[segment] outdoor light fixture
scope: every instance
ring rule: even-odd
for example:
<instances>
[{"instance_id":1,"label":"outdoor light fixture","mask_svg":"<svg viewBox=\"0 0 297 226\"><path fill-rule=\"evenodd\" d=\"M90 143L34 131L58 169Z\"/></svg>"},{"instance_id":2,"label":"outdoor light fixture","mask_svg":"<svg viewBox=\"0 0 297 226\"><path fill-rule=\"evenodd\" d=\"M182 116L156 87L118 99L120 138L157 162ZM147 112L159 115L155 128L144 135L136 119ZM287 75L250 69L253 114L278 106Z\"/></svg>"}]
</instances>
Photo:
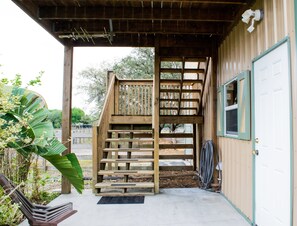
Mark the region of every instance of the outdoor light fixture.
<instances>
[{"instance_id":1,"label":"outdoor light fixture","mask_svg":"<svg viewBox=\"0 0 297 226\"><path fill-rule=\"evenodd\" d=\"M251 33L251 31L252 33L255 27L254 26L255 21L260 21L263 17L263 11L258 9L259 10L255 10L249 9L245 11L242 15L242 21L247 24L249 24L250 20L252 21L250 26L249 26L247 30Z\"/></svg>"}]
</instances>

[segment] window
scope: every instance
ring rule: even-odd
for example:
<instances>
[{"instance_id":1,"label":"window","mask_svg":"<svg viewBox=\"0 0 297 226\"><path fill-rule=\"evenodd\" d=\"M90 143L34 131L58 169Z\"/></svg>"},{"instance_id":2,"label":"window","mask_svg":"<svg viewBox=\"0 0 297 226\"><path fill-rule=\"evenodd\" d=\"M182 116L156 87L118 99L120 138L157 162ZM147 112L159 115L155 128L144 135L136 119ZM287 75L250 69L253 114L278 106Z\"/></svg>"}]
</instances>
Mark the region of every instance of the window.
<instances>
[{"instance_id":1,"label":"window","mask_svg":"<svg viewBox=\"0 0 297 226\"><path fill-rule=\"evenodd\" d=\"M250 77L250 71L245 71L241 73L234 79L221 86L218 88L217 105L217 135L220 136L234 137L239 139L250 140Z\"/></svg>"},{"instance_id":2,"label":"window","mask_svg":"<svg viewBox=\"0 0 297 226\"><path fill-rule=\"evenodd\" d=\"M225 134L232 135L237 135L238 131L238 113L237 94L237 81L236 79L226 84L224 89L225 91L224 96L225 94L225 104L224 102L225 116L224 118L225 122Z\"/></svg>"}]
</instances>

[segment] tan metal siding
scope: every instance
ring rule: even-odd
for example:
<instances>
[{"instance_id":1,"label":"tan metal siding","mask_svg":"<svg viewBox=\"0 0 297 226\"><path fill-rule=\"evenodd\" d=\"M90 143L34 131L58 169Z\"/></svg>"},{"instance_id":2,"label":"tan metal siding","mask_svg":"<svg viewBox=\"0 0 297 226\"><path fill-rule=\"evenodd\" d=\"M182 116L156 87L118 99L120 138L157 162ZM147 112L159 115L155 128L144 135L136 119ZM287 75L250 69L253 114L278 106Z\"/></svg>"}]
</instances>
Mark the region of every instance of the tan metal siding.
<instances>
[{"instance_id":1,"label":"tan metal siding","mask_svg":"<svg viewBox=\"0 0 297 226\"><path fill-rule=\"evenodd\" d=\"M212 108L211 103L212 105L210 92L211 78L213 64L212 60L210 60L209 67L206 80L205 89L202 102L204 120L203 133L203 141L213 139L213 135L212 131L213 127L212 114L211 115Z\"/></svg>"},{"instance_id":2,"label":"tan metal siding","mask_svg":"<svg viewBox=\"0 0 297 226\"><path fill-rule=\"evenodd\" d=\"M293 12L294 6L294 0L270 0L268 1L258 0L252 9L264 9L264 18L260 23L255 21L255 30L251 34L247 32L247 25L240 21L238 24L224 41L219 48L218 55L218 69L217 86L222 85L244 70L252 70L252 59L271 47L286 36L290 36L292 48L292 62L295 63L295 47L294 20ZM238 207L248 218L252 219L252 142L220 137L218 139L218 148L222 155L223 165L223 178L222 191L230 201ZM295 73L295 65L292 65L293 85L293 90L294 128L295 135L297 130L296 121L296 102L297 96L296 89L297 79ZM295 194L294 199L295 213L297 206L297 199ZM295 193L297 192L296 184L297 178L296 172L295 176ZM297 220L295 216L293 225L297 225ZM295 147L295 162L297 162L297 156ZM205 114L210 110L206 107ZM295 164L295 173L297 170L297 164ZM204 106L209 106L206 102ZM208 122L206 116L205 121ZM206 129L204 132L208 132Z\"/></svg>"}]
</instances>

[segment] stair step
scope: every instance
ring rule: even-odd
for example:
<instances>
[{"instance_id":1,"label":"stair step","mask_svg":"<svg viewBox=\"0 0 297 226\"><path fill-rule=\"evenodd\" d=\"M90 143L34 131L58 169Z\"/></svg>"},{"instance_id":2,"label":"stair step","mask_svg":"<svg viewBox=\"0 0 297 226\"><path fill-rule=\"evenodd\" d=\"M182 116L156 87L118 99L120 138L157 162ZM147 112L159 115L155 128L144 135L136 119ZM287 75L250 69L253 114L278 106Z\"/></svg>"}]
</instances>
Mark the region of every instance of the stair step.
<instances>
[{"instance_id":1,"label":"stair step","mask_svg":"<svg viewBox=\"0 0 297 226\"><path fill-rule=\"evenodd\" d=\"M160 133L159 136L161 138L193 138L193 134L191 133Z\"/></svg>"},{"instance_id":2,"label":"stair step","mask_svg":"<svg viewBox=\"0 0 297 226\"><path fill-rule=\"evenodd\" d=\"M183 57L185 58L181 57L161 57L160 61L161 59L161 61L172 62L184 62L182 61L189 62L205 62L206 60L206 58L204 57Z\"/></svg>"},{"instance_id":3,"label":"stair step","mask_svg":"<svg viewBox=\"0 0 297 226\"><path fill-rule=\"evenodd\" d=\"M161 85L167 84L169 85L176 84L180 84L182 83L183 85L188 84L194 84L192 83L197 84L197 83L202 84L203 82L203 80L197 79L199 80L195 79L196 80L192 79L185 79L182 81L179 79L161 79L160 82Z\"/></svg>"},{"instance_id":4,"label":"stair step","mask_svg":"<svg viewBox=\"0 0 297 226\"><path fill-rule=\"evenodd\" d=\"M154 150L154 148L106 148L104 149L103 150L103 151L108 152L153 152Z\"/></svg>"},{"instance_id":5,"label":"stair step","mask_svg":"<svg viewBox=\"0 0 297 226\"><path fill-rule=\"evenodd\" d=\"M195 170L193 166L159 166L159 170L162 171L188 171Z\"/></svg>"},{"instance_id":6,"label":"stair step","mask_svg":"<svg viewBox=\"0 0 297 226\"><path fill-rule=\"evenodd\" d=\"M197 102L200 100L198 98L188 99L176 99L178 98L174 99L166 99L164 98L159 100L162 102L180 102L178 101L185 102Z\"/></svg>"},{"instance_id":7,"label":"stair step","mask_svg":"<svg viewBox=\"0 0 297 226\"><path fill-rule=\"evenodd\" d=\"M177 108L179 107L161 107L158 109L163 110L179 110L177 109L184 110L197 110L197 106L196 108L194 107L186 107L188 108L183 107Z\"/></svg>"},{"instance_id":8,"label":"stair step","mask_svg":"<svg viewBox=\"0 0 297 226\"><path fill-rule=\"evenodd\" d=\"M160 68L160 73L203 73L206 71L203 69L186 69L182 70L180 67L180 69L170 68Z\"/></svg>"},{"instance_id":9,"label":"stair step","mask_svg":"<svg viewBox=\"0 0 297 226\"><path fill-rule=\"evenodd\" d=\"M159 155L159 159L193 159L193 155Z\"/></svg>"},{"instance_id":10,"label":"stair step","mask_svg":"<svg viewBox=\"0 0 297 226\"><path fill-rule=\"evenodd\" d=\"M101 183L97 183L95 186L95 188L116 188L114 189L121 188L154 188L154 183L152 182L121 182L117 182L111 183L103 182Z\"/></svg>"},{"instance_id":11,"label":"stair step","mask_svg":"<svg viewBox=\"0 0 297 226\"><path fill-rule=\"evenodd\" d=\"M180 91L180 89L160 89L160 93L165 93L163 92L170 93L179 93ZM181 92L184 93L201 93L201 90L199 89L182 89Z\"/></svg>"},{"instance_id":12,"label":"stair step","mask_svg":"<svg viewBox=\"0 0 297 226\"><path fill-rule=\"evenodd\" d=\"M140 138L135 139L125 138L109 138L104 141L109 142L152 142L155 140L151 138L144 138L140 139Z\"/></svg>"},{"instance_id":13,"label":"stair step","mask_svg":"<svg viewBox=\"0 0 297 226\"><path fill-rule=\"evenodd\" d=\"M188 149L194 148L194 145L192 144L159 144L159 149L181 149L190 148Z\"/></svg>"},{"instance_id":14,"label":"stair step","mask_svg":"<svg viewBox=\"0 0 297 226\"><path fill-rule=\"evenodd\" d=\"M134 163L149 162L154 162L154 159L103 159L102 158L101 163Z\"/></svg>"},{"instance_id":15,"label":"stair step","mask_svg":"<svg viewBox=\"0 0 297 226\"><path fill-rule=\"evenodd\" d=\"M154 171L150 170L100 170L98 173L98 175L153 175L154 173Z\"/></svg>"},{"instance_id":16,"label":"stair step","mask_svg":"<svg viewBox=\"0 0 297 226\"><path fill-rule=\"evenodd\" d=\"M151 128L150 130L108 130L109 133L152 133L152 132Z\"/></svg>"}]
</instances>

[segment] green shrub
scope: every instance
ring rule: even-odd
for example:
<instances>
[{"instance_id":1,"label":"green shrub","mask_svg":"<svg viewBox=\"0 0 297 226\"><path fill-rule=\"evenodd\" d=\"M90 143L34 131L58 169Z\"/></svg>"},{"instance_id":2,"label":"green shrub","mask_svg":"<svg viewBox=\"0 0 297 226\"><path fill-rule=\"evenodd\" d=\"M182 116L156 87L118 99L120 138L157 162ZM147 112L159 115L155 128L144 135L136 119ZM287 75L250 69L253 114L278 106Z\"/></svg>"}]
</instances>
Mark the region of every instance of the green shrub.
<instances>
[{"instance_id":1,"label":"green shrub","mask_svg":"<svg viewBox=\"0 0 297 226\"><path fill-rule=\"evenodd\" d=\"M7 225L11 226L18 225L22 219L22 214L19 209L19 205L17 204L12 204L11 199L6 195L4 195L4 192L1 186L0 189L0 225Z\"/></svg>"}]
</instances>

